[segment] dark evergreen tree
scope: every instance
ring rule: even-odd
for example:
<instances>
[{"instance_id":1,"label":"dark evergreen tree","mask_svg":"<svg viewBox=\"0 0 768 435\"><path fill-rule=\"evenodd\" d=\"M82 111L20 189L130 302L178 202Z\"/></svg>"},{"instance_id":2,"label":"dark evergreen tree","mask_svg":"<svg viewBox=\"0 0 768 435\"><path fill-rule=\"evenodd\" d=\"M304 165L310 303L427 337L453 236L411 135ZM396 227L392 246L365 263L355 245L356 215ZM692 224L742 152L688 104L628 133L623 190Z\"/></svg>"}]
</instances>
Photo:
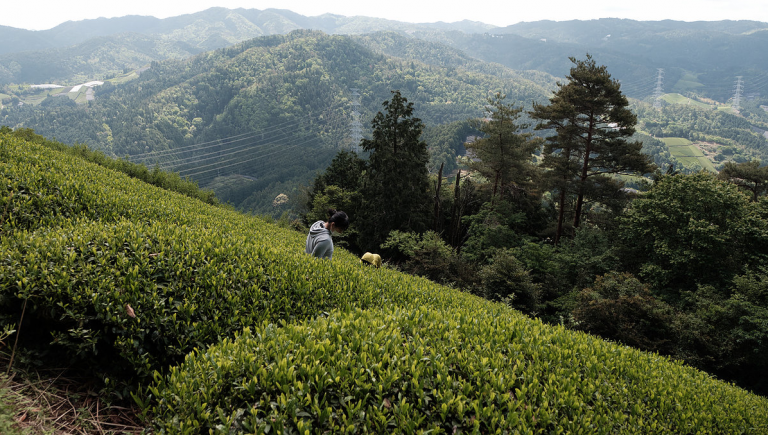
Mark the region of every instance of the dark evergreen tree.
<instances>
[{"instance_id":1,"label":"dark evergreen tree","mask_svg":"<svg viewBox=\"0 0 768 435\"><path fill-rule=\"evenodd\" d=\"M366 161L359 157L355 152L347 150L343 150L338 152L324 172L321 173L316 176L308 193L306 207L309 210L313 210L315 197L324 194L327 187L332 186L336 186L341 189L348 192L356 192L360 190L362 181L362 176L366 167ZM314 217L308 221L304 223L311 224ZM344 210L349 212L353 212L356 210Z\"/></svg>"},{"instance_id":2,"label":"dark evergreen tree","mask_svg":"<svg viewBox=\"0 0 768 435\"><path fill-rule=\"evenodd\" d=\"M423 232L427 229L430 220L432 203L427 165L429 157L426 143L419 138L424 126L421 120L413 116L413 103L409 103L398 91L392 91L392 99L383 103L384 110L377 113L372 122L372 139L361 140L361 147L370 154L367 170L363 180L362 192L363 208L360 213L359 222L361 247L367 250L377 250L392 230Z\"/></svg>"},{"instance_id":3,"label":"dark evergreen tree","mask_svg":"<svg viewBox=\"0 0 768 435\"><path fill-rule=\"evenodd\" d=\"M598 66L591 56L587 55L586 60L569 59L574 63L566 84L558 83L559 88L550 99L550 105L535 104L530 116L541 121L536 129L554 130L554 135L548 137L543 153L543 166L550 169L553 185L559 192L559 209L558 225L555 239L556 243L562 234L566 200L568 195L575 195L573 226L577 228L581 222L583 206L586 198L598 200L600 195L611 194L601 186L612 186L611 191L621 187L621 183L610 182L609 174L649 173L655 168L649 156L641 153L642 143L628 140L635 132L636 116L628 109L628 101L621 91L619 82L611 78L605 66Z\"/></svg>"},{"instance_id":4,"label":"dark evergreen tree","mask_svg":"<svg viewBox=\"0 0 768 435\"><path fill-rule=\"evenodd\" d=\"M760 161L754 161L738 163L732 162L726 162L718 175L719 178L730 182L751 193L753 201L757 201L759 196L765 193L768 188L768 167L760 167Z\"/></svg>"},{"instance_id":5,"label":"dark evergreen tree","mask_svg":"<svg viewBox=\"0 0 768 435\"><path fill-rule=\"evenodd\" d=\"M505 95L498 93L494 97L488 99L489 119L480 122L478 129L486 136L471 143L465 145L472 157L469 164L470 168L477 171L489 180L492 190L492 202L515 196L515 194L530 188L535 177L536 167L533 162L533 154L540 146L541 140L528 133L522 133L519 131L528 125L517 123L523 109L515 107L504 103Z\"/></svg>"}]
</instances>

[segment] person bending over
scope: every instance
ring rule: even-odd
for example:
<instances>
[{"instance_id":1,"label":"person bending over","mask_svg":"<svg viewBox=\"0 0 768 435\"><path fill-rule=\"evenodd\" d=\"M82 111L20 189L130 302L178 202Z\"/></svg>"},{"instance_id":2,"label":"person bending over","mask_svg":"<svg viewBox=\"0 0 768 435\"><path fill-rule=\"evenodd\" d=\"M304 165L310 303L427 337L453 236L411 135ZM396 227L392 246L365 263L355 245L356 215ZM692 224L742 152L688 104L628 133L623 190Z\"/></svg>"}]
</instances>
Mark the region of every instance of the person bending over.
<instances>
[{"instance_id":1,"label":"person bending over","mask_svg":"<svg viewBox=\"0 0 768 435\"><path fill-rule=\"evenodd\" d=\"M349 219L345 212L329 209L329 218L327 222L321 220L314 223L310 228L306 243L306 248L305 252L319 258L324 258L331 259L333 254L334 247L332 239L332 236L338 236L349 227Z\"/></svg>"}]
</instances>

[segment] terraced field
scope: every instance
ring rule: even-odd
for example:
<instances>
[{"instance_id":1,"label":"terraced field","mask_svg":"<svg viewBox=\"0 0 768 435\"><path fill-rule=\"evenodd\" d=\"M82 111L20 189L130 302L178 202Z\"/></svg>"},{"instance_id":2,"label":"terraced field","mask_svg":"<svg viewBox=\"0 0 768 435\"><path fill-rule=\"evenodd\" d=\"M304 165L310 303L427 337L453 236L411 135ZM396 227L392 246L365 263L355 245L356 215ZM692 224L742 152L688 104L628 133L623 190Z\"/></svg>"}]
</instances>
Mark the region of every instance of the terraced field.
<instances>
[{"instance_id":1,"label":"terraced field","mask_svg":"<svg viewBox=\"0 0 768 435\"><path fill-rule=\"evenodd\" d=\"M702 151L689 140L684 138L668 137L670 138L660 138L667 146L671 154L686 167L691 168L700 168L708 170L708 171L717 172L712 162L704 155Z\"/></svg>"}]
</instances>

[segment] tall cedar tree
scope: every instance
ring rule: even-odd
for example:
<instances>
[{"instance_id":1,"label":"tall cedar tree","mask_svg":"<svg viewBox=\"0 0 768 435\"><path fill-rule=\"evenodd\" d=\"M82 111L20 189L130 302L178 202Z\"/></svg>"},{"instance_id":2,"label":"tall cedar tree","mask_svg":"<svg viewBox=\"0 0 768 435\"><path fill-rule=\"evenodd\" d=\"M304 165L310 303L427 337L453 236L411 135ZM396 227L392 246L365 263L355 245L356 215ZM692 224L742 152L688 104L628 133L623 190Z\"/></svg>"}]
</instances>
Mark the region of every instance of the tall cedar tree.
<instances>
[{"instance_id":1,"label":"tall cedar tree","mask_svg":"<svg viewBox=\"0 0 768 435\"><path fill-rule=\"evenodd\" d=\"M505 96L498 92L494 97L488 99L488 108L490 118L481 122L478 128L486 136L464 146L477 158L469 164L470 168L477 171L489 180L492 186L492 203L530 188L535 175L536 167L533 163L533 154L541 144L541 139L532 137L531 133L518 133L528 125L517 123L523 109L504 103Z\"/></svg>"},{"instance_id":2,"label":"tall cedar tree","mask_svg":"<svg viewBox=\"0 0 768 435\"><path fill-rule=\"evenodd\" d=\"M359 222L361 248L368 250L377 250L392 230L423 232L427 229L431 218L430 207L431 203L429 176L427 166L429 158L426 142L419 139L424 126L421 120L413 116L413 103L409 103L398 91L392 91L392 99L383 103L384 111L377 113L372 122L372 139L363 139L361 143L362 149L371 153L362 186L363 206Z\"/></svg>"},{"instance_id":3,"label":"tall cedar tree","mask_svg":"<svg viewBox=\"0 0 768 435\"><path fill-rule=\"evenodd\" d=\"M628 101L621 92L619 82L611 78L605 66L597 66L593 58L588 54L586 60L569 59L574 63L566 84L559 83L549 105L535 104L530 116L541 121L535 129L554 129L555 135L548 137L543 152L543 166L550 169L549 173L559 194L559 213L555 244L562 235L566 199L568 195L576 195L573 226L577 228L581 221L583 204L587 196L598 199L600 192L604 194L607 186L615 192L622 184L608 178L608 174L648 173L655 169L650 157L641 153L642 143L626 140L634 134L637 118L628 108Z\"/></svg>"}]
</instances>

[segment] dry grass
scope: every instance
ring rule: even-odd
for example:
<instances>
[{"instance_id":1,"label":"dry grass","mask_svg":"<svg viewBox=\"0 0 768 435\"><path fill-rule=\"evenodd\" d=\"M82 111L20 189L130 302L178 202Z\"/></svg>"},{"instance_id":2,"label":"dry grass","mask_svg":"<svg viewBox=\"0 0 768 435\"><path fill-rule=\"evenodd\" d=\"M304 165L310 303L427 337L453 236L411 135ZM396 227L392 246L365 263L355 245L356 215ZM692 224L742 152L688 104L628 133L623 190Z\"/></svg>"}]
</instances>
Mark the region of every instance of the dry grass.
<instances>
[{"instance_id":1,"label":"dry grass","mask_svg":"<svg viewBox=\"0 0 768 435\"><path fill-rule=\"evenodd\" d=\"M70 378L66 376L66 368L31 374L17 372L7 376L0 376L0 397L5 403L5 408L12 410L15 429L24 434L47 434L54 435L73 434L77 435L110 434L140 434L144 428L137 417L135 408L110 405L106 405L103 399L94 388L94 382L84 379Z\"/></svg>"}]
</instances>

